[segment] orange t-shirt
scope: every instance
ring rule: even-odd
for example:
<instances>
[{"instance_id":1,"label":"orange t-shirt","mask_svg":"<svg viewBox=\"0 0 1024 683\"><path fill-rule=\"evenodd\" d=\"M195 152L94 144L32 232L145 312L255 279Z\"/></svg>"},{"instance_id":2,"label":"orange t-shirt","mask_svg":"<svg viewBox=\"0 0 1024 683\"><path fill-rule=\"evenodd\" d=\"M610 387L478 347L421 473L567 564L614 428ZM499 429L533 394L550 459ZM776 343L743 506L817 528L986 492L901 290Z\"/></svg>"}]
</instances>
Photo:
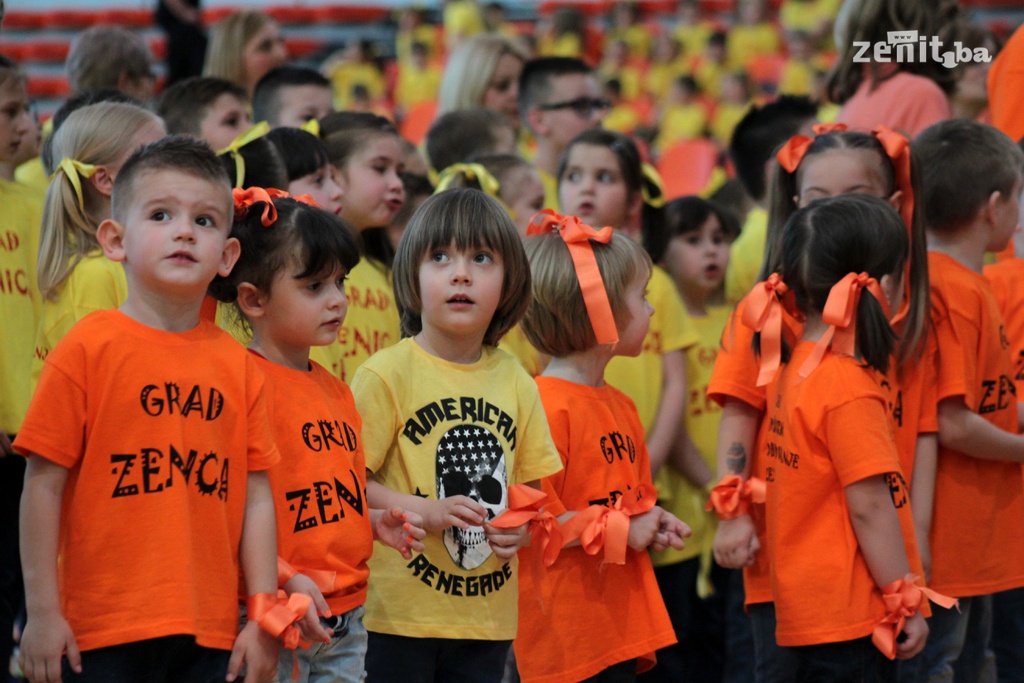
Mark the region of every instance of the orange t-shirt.
<instances>
[{"instance_id":1,"label":"orange t-shirt","mask_svg":"<svg viewBox=\"0 0 1024 683\"><path fill-rule=\"evenodd\" d=\"M263 378L252 356L227 334L205 321L185 333L164 332L142 325L114 309L94 313L81 320L48 356L34 397L14 446L20 454L35 454L70 470L61 508L58 573L62 611L82 651L175 634L193 634L200 646L230 650L238 632L239 548L245 509L247 472L269 469L280 459L266 419Z\"/></svg>"},{"instance_id":2,"label":"orange t-shirt","mask_svg":"<svg viewBox=\"0 0 1024 683\"><path fill-rule=\"evenodd\" d=\"M627 549L624 565L602 564L602 555L587 555L581 547L565 548L554 565L545 569L530 547L520 551L519 627L514 645L522 683L568 683L586 679L617 663L639 657L638 672L651 668L656 650L677 642L661 597L648 553ZM596 505L611 505L619 494L652 482L643 428L633 402L623 393L609 385L597 388L544 376L536 379L554 441L565 469L542 480L543 490L550 496L544 508L555 515Z\"/></svg>"},{"instance_id":3,"label":"orange t-shirt","mask_svg":"<svg viewBox=\"0 0 1024 683\"><path fill-rule=\"evenodd\" d=\"M1024 35L1024 28L1018 28L1010 38L991 64L987 79L989 102L992 125L1004 132L1015 141L1024 136L1024 119L1020 115L1024 102Z\"/></svg>"},{"instance_id":4,"label":"orange t-shirt","mask_svg":"<svg viewBox=\"0 0 1024 683\"><path fill-rule=\"evenodd\" d=\"M282 455L280 463L268 471L276 509L278 555L300 572L317 570L336 573L332 590L324 590L324 596L333 614L341 614L365 603L369 571L367 562L373 551L372 530L369 521L369 506L365 499L365 463L361 443L361 422L350 388L314 361L309 372L302 372L274 363L254 354L258 366L266 376L270 426Z\"/></svg>"},{"instance_id":5,"label":"orange t-shirt","mask_svg":"<svg viewBox=\"0 0 1024 683\"><path fill-rule=\"evenodd\" d=\"M952 108L946 95L936 83L924 76L901 72L875 84L867 73L856 92L842 107L836 120L847 124L851 130L866 132L881 124L903 133L910 139L930 125L953 117Z\"/></svg>"},{"instance_id":6,"label":"orange t-shirt","mask_svg":"<svg viewBox=\"0 0 1024 683\"><path fill-rule=\"evenodd\" d=\"M955 597L982 595L1024 586L1024 536L1019 532L1024 515L1024 482L1019 464L976 459L940 445L935 488L935 502L930 540L932 553L932 586L941 593ZM1000 428L1017 434L1018 417L1012 367L998 306L986 279L943 253L929 252L932 316L937 342L937 400L960 396L968 408Z\"/></svg>"},{"instance_id":7,"label":"orange t-shirt","mask_svg":"<svg viewBox=\"0 0 1024 683\"><path fill-rule=\"evenodd\" d=\"M989 280L1005 326L1005 335L1010 344L1009 351L1013 366L1013 377L1018 398L1024 396L1024 259L1014 257L985 267L984 274Z\"/></svg>"},{"instance_id":8,"label":"orange t-shirt","mask_svg":"<svg viewBox=\"0 0 1024 683\"><path fill-rule=\"evenodd\" d=\"M815 347L815 342L801 341L768 388L767 488L766 510L768 540L774 551L771 557L771 575L777 622L776 639L780 646L796 646L845 641L867 636L888 611L858 545L844 491L847 485L878 475L885 475L900 522L911 571L920 575L921 567L917 551L907 485L901 473L887 396L880 385L882 377L853 358L827 354L808 378L801 380L796 374Z\"/></svg>"}]
</instances>

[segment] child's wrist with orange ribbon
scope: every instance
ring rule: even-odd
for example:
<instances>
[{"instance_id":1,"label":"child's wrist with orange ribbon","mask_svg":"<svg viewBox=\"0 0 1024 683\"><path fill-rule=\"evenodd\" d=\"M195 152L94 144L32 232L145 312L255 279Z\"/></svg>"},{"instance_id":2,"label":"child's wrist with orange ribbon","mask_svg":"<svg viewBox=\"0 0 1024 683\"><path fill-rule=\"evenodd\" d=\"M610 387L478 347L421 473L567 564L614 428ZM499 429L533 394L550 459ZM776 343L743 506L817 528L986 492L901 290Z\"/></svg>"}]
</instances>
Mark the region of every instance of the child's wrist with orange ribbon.
<instances>
[{"instance_id":1,"label":"child's wrist with orange ribbon","mask_svg":"<svg viewBox=\"0 0 1024 683\"><path fill-rule=\"evenodd\" d=\"M292 649L299 645L300 635L295 623L302 619L312 601L309 596L297 593L285 599L279 597L277 593L258 593L249 596L246 601L247 620L257 622L261 630L276 638L280 638L284 647Z\"/></svg>"},{"instance_id":2,"label":"child's wrist with orange ribbon","mask_svg":"<svg viewBox=\"0 0 1024 683\"><path fill-rule=\"evenodd\" d=\"M556 560L562 545L561 527L554 516L543 510L542 506L548 497L545 493L522 484L517 484L509 488L509 508L490 523L495 528L509 529L527 524L527 533L530 537L530 544L536 543L545 566L550 566Z\"/></svg>"},{"instance_id":3,"label":"child's wrist with orange ribbon","mask_svg":"<svg viewBox=\"0 0 1024 683\"><path fill-rule=\"evenodd\" d=\"M298 574L297 570L287 562L280 557L277 557L277 586L282 589L289 580Z\"/></svg>"},{"instance_id":4,"label":"child's wrist with orange ribbon","mask_svg":"<svg viewBox=\"0 0 1024 683\"><path fill-rule=\"evenodd\" d=\"M625 564L630 526L630 517L645 513L654 507L656 496L654 488L648 484L643 484L618 499L613 507L592 505L578 513L561 526L565 545L578 538L583 551L593 556L603 549L603 559L604 563Z\"/></svg>"},{"instance_id":5,"label":"child's wrist with orange ribbon","mask_svg":"<svg viewBox=\"0 0 1024 683\"><path fill-rule=\"evenodd\" d=\"M922 605L928 600L947 609L955 606L959 609L957 600L940 594L928 588L914 584L916 577L910 573L906 576L891 583L882 588L882 595L887 611L886 615L876 624L872 636L872 642L888 659L894 659L899 635L903 632L907 619L917 615Z\"/></svg>"},{"instance_id":6,"label":"child's wrist with orange ribbon","mask_svg":"<svg viewBox=\"0 0 1024 683\"><path fill-rule=\"evenodd\" d=\"M725 475L717 484L712 487L705 510L709 511L714 510L720 520L729 520L749 514L751 503L764 503L766 490L764 481L755 477L744 480L738 475Z\"/></svg>"}]
</instances>

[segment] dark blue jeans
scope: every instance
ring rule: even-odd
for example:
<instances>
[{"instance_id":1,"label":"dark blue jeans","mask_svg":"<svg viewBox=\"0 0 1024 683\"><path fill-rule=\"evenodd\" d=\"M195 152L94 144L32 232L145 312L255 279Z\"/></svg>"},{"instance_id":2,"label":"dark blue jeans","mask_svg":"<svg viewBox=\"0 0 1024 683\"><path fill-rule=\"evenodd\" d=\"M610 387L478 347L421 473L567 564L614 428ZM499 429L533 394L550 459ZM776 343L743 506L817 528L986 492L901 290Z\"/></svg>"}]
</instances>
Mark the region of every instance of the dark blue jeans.
<instances>
[{"instance_id":1,"label":"dark blue jeans","mask_svg":"<svg viewBox=\"0 0 1024 683\"><path fill-rule=\"evenodd\" d=\"M369 631L365 666L368 682L381 683L500 683L511 641L465 640L434 638L418 638L380 633Z\"/></svg>"},{"instance_id":2,"label":"dark blue jeans","mask_svg":"<svg viewBox=\"0 0 1024 683\"><path fill-rule=\"evenodd\" d=\"M900 683L995 683L994 659L989 646L992 629L992 595L959 599L960 612L931 604L932 616L928 619L929 633L924 649L916 658L899 663Z\"/></svg>"},{"instance_id":3,"label":"dark blue jeans","mask_svg":"<svg viewBox=\"0 0 1024 683\"><path fill-rule=\"evenodd\" d=\"M618 663L607 668L595 676L585 679L580 683L634 683L637 679L637 659L633 659Z\"/></svg>"},{"instance_id":4,"label":"dark blue jeans","mask_svg":"<svg viewBox=\"0 0 1024 683\"><path fill-rule=\"evenodd\" d=\"M13 649L12 631L24 601L19 552L19 506L22 493L26 463L25 458L13 454L0 459L0 680L6 680L8 663Z\"/></svg>"},{"instance_id":5,"label":"dark blue jeans","mask_svg":"<svg viewBox=\"0 0 1024 683\"><path fill-rule=\"evenodd\" d=\"M991 648L994 653L997 667L998 683L1024 683L1024 588L1017 588L992 595L993 609Z\"/></svg>"},{"instance_id":6,"label":"dark blue jeans","mask_svg":"<svg viewBox=\"0 0 1024 683\"><path fill-rule=\"evenodd\" d=\"M75 674L65 658L63 662L62 678L65 683L136 683L143 680L149 683L224 683L231 652L198 646L193 636L179 635L151 639L91 650L82 652L82 674Z\"/></svg>"},{"instance_id":7,"label":"dark blue jeans","mask_svg":"<svg viewBox=\"0 0 1024 683\"><path fill-rule=\"evenodd\" d=\"M760 603L749 606L753 635L755 662L754 679L755 683L790 683L793 679L793 673L797 668L798 662L791 648L784 648L777 645L775 637L776 623L774 603Z\"/></svg>"},{"instance_id":8,"label":"dark blue jeans","mask_svg":"<svg viewBox=\"0 0 1024 683\"><path fill-rule=\"evenodd\" d=\"M873 644L869 636L855 640L817 645L786 648L792 651L797 663L795 674L789 678L797 683L890 683L896 681L896 670L894 662L887 659Z\"/></svg>"}]
</instances>

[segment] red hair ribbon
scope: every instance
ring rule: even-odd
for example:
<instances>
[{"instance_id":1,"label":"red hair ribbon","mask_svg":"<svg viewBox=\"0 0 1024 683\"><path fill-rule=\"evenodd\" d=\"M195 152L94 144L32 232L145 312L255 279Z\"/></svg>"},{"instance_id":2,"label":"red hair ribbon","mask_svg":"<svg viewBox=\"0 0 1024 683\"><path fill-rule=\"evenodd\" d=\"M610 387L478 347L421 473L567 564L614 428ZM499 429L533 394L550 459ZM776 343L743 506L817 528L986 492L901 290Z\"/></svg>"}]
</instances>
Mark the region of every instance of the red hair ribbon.
<instances>
[{"instance_id":1,"label":"red hair ribbon","mask_svg":"<svg viewBox=\"0 0 1024 683\"><path fill-rule=\"evenodd\" d=\"M277 220L277 210L272 201L281 198L291 198L299 202L319 208L319 204L309 195L305 194L292 197L288 192L273 188L250 187L245 189L235 188L232 192L234 207L234 217L236 221L244 219L247 215L250 207L259 202L265 202L260 220L264 227L270 227Z\"/></svg>"},{"instance_id":2,"label":"red hair ribbon","mask_svg":"<svg viewBox=\"0 0 1024 683\"><path fill-rule=\"evenodd\" d=\"M630 521L629 517L649 511L655 506L656 492L652 485L644 483L620 496L611 508L601 505L592 505L575 515L562 526L562 530L566 544L578 538L584 551L591 556L604 549L603 563L625 564Z\"/></svg>"},{"instance_id":3,"label":"red hair ribbon","mask_svg":"<svg viewBox=\"0 0 1024 683\"><path fill-rule=\"evenodd\" d=\"M277 593L259 593L247 597L247 619L258 623L261 629L276 638L280 638L283 646L289 649L294 649L300 645L300 631L294 624L303 618L312 601L308 595L296 593L286 598L279 597Z\"/></svg>"},{"instance_id":4,"label":"red hair ribbon","mask_svg":"<svg viewBox=\"0 0 1024 683\"><path fill-rule=\"evenodd\" d=\"M859 274L851 272L832 287L822 314L822 321L830 326L815 347L799 371L800 377L805 378L817 367L830 345L834 354L850 356L855 355L857 310L862 290L867 289L881 304L887 320L890 314L887 300L876 279L863 272Z\"/></svg>"},{"instance_id":5,"label":"red hair ribbon","mask_svg":"<svg viewBox=\"0 0 1024 683\"><path fill-rule=\"evenodd\" d=\"M756 385L763 386L769 383L774 376L781 363L781 353L783 306L781 299L789 290L778 273L772 273L767 280L757 284L745 299L742 320L743 324L761 334L761 356L760 367Z\"/></svg>"},{"instance_id":6,"label":"red hair ribbon","mask_svg":"<svg viewBox=\"0 0 1024 683\"><path fill-rule=\"evenodd\" d=\"M888 613L876 624L872 636L872 643L890 660L895 659L897 639L905 627L906 619L915 615L926 599L945 608L959 607L957 600L940 594L930 589L913 584L917 577L909 573L903 578L897 580L882 588L882 595Z\"/></svg>"},{"instance_id":7,"label":"red hair ribbon","mask_svg":"<svg viewBox=\"0 0 1024 683\"><path fill-rule=\"evenodd\" d=\"M738 475L726 475L712 489L705 510L709 511L714 510L720 520L730 520L749 513L751 503L765 503L766 485L764 481L755 477L751 477L745 481Z\"/></svg>"},{"instance_id":8,"label":"red hair ribbon","mask_svg":"<svg viewBox=\"0 0 1024 683\"><path fill-rule=\"evenodd\" d=\"M557 558L563 544L561 528L556 518L551 514L542 510L542 504L548 498L545 493L526 485L518 484L509 488L509 505L507 510L491 522L491 526L504 529L513 528L529 523L528 532L532 535L531 544L536 544L545 566L551 566Z\"/></svg>"},{"instance_id":9,"label":"red hair ribbon","mask_svg":"<svg viewBox=\"0 0 1024 683\"><path fill-rule=\"evenodd\" d=\"M795 173L814 138L803 135L795 135L784 144L776 154L776 159L785 170L790 173ZM816 124L812 129L816 136L837 132L842 132L847 130L846 124L840 123Z\"/></svg>"},{"instance_id":10,"label":"red hair ribbon","mask_svg":"<svg viewBox=\"0 0 1024 683\"><path fill-rule=\"evenodd\" d=\"M578 217L561 215L550 209L545 209L533 216L526 235L542 235L557 231L568 247L580 285L584 301L598 344L609 344L618 342L617 327L607 292L594 255L591 240L604 244L610 243L614 228L608 227L597 229L583 223Z\"/></svg>"}]
</instances>

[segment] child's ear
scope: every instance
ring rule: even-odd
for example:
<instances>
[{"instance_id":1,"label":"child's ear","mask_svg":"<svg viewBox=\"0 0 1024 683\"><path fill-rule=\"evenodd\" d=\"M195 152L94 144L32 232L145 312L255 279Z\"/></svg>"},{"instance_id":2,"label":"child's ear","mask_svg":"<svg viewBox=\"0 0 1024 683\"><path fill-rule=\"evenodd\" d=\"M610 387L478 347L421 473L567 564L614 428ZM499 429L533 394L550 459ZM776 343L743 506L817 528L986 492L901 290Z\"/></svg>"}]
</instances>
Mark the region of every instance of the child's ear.
<instances>
[{"instance_id":1,"label":"child's ear","mask_svg":"<svg viewBox=\"0 0 1024 683\"><path fill-rule=\"evenodd\" d=\"M265 306L267 299L255 286L247 282L245 282L239 285L237 293L237 305L247 319L251 320L263 316L265 312Z\"/></svg>"},{"instance_id":2,"label":"child's ear","mask_svg":"<svg viewBox=\"0 0 1024 683\"><path fill-rule=\"evenodd\" d=\"M220 276L225 277L229 275L240 255L240 244L237 238L228 238L225 243L222 253L220 263L217 271Z\"/></svg>"},{"instance_id":3,"label":"child's ear","mask_svg":"<svg viewBox=\"0 0 1024 683\"><path fill-rule=\"evenodd\" d=\"M114 175L107 166L97 165L95 172L88 180L97 191L102 195L108 198L111 196L114 182Z\"/></svg>"},{"instance_id":4,"label":"child's ear","mask_svg":"<svg viewBox=\"0 0 1024 683\"><path fill-rule=\"evenodd\" d=\"M886 201L893 208L898 212L900 211L902 203L903 195L903 190L896 190Z\"/></svg>"},{"instance_id":5,"label":"child's ear","mask_svg":"<svg viewBox=\"0 0 1024 683\"><path fill-rule=\"evenodd\" d=\"M981 215L990 225L994 225L998 221L999 211L999 204L1003 201L1004 197L1000 191L994 190L990 195L985 203L980 209Z\"/></svg>"},{"instance_id":6,"label":"child's ear","mask_svg":"<svg viewBox=\"0 0 1024 683\"><path fill-rule=\"evenodd\" d=\"M125 251L123 242L124 238L124 227L119 223L112 219L106 219L97 228L96 238L106 257L114 261L125 261Z\"/></svg>"},{"instance_id":7,"label":"child's ear","mask_svg":"<svg viewBox=\"0 0 1024 683\"><path fill-rule=\"evenodd\" d=\"M526 110L526 121L530 130L538 136L547 136L550 132L549 127L545 126L543 122L544 117L544 113L538 106L532 106Z\"/></svg>"}]
</instances>

